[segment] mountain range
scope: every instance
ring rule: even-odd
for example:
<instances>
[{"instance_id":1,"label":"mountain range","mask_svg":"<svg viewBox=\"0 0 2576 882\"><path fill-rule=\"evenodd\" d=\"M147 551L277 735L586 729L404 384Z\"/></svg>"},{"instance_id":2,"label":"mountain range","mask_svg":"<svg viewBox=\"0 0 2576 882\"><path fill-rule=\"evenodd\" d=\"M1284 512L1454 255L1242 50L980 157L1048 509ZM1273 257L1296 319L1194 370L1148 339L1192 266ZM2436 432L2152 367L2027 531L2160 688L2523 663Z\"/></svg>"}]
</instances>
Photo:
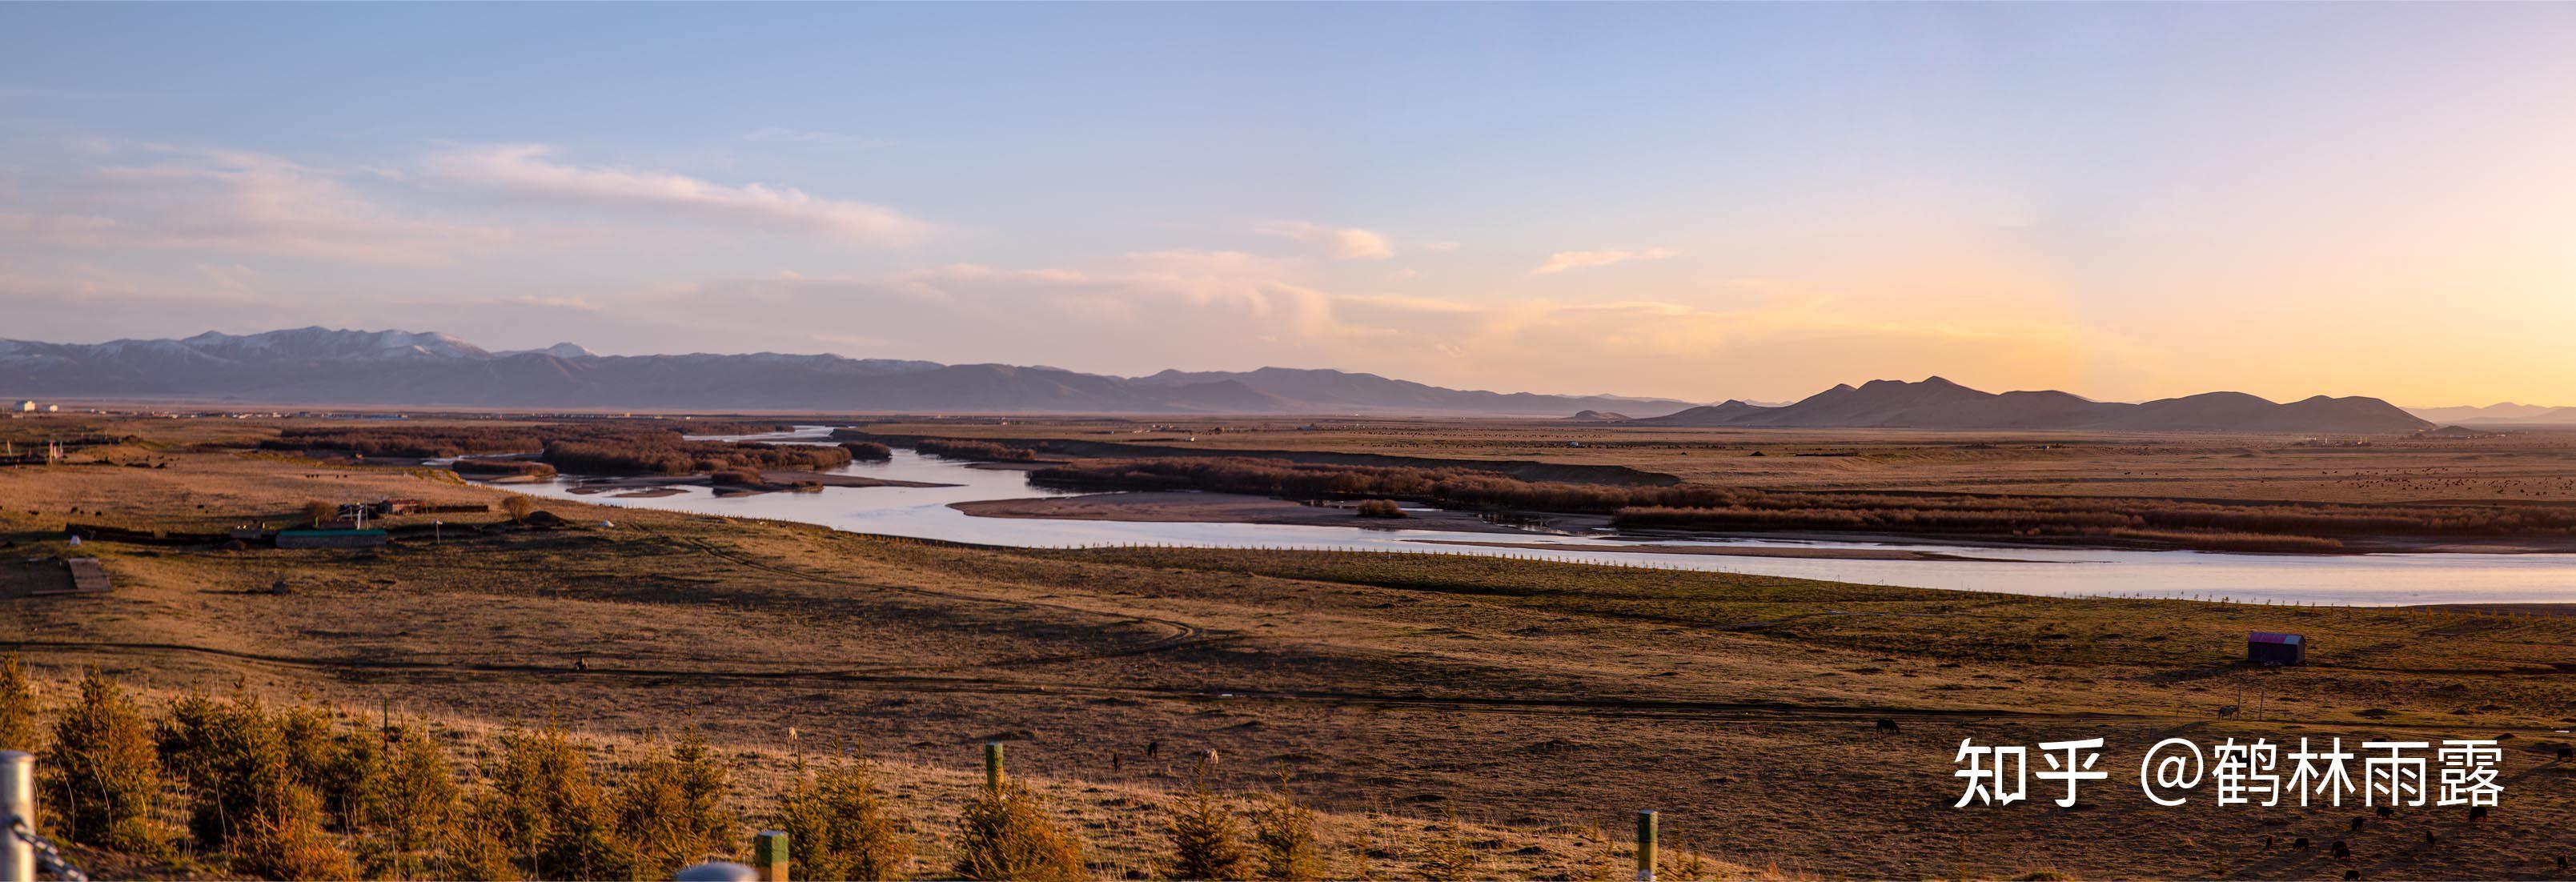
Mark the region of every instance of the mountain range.
<instances>
[{"instance_id":1,"label":"mountain range","mask_svg":"<svg viewBox=\"0 0 2576 882\"><path fill-rule=\"evenodd\" d=\"M1128 379L1052 368L784 354L605 356L568 342L537 350L493 352L441 333L335 330L315 327L244 335L206 333L182 339L120 340L94 345L0 340L0 394L16 398L90 398L271 404L554 408L1041 413L1402 413L1555 417L1589 409L1655 414L1684 409L1690 402L1615 396L1565 396L1449 389L1362 373L1275 368L1244 372L1165 372Z\"/></svg>"},{"instance_id":2,"label":"mountain range","mask_svg":"<svg viewBox=\"0 0 2576 882\"><path fill-rule=\"evenodd\" d=\"M1730 401L1706 407L1669 399L1508 393L1453 389L1341 370L1270 368L1241 372L1164 371L1142 377L1119 377L1043 367L779 354L601 356L570 342L533 350L494 352L446 334L307 328L243 335L210 332L186 338L66 344L0 340L0 396L309 405L558 409L678 409L725 411L895 411L920 413L1395 414L1567 417L1587 423L1711 427L1879 427L1884 428L2379 433L2416 431L2432 424L2376 398L2323 396L2281 404L2243 393L2219 392L2140 403L2098 402L2060 391L1980 392L1935 376L1919 382L1877 380L1858 386L1841 385L1788 405Z\"/></svg>"},{"instance_id":3,"label":"mountain range","mask_svg":"<svg viewBox=\"0 0 2576 882\"><path fill-rule=\"evenodd\" d=\"M2099 402L2061 391L2020 391L1993 393L1972 389L1936 376L1917 382L1877 380L1859 386L1841 385L1785 406L1772 407L1732 401L1634 421L1638 424L1703 427L1913 428L1995 430L2222 431L2349 433L2409 432L2432 427L2431 423L2376 398L2319 396L2284 404L2240 392L2217 392L2137 403Z\"/></svg>"}]
</instances>

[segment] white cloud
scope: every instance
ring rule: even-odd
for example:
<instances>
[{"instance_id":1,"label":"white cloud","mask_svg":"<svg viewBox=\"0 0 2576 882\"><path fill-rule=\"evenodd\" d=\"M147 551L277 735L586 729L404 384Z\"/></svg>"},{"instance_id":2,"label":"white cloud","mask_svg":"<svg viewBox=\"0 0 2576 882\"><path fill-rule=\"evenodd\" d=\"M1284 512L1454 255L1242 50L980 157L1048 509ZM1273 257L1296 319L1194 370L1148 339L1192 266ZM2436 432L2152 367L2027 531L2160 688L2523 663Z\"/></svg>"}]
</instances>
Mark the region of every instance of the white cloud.
<instances>
[{"instance_id":1,"label":"white cloud","mask_svg":"<svg viewBox=\"0 0 2576 882\"><path fill-rule=\"evenodd\" d=\"M534 144L485 146L454 151L432 159L429 170L443 179L507 193L521 198L587 208L657 212L668 217L775 232L817 235L875 245L894 246L914 243L929 235L933 226L885 206L814 196L796 188L754 183L732 186L673 173L563 164L548 158L552 148Z\"/></svg>"},{"instance_id":2,"label":"white cloud","mask_svg":"<svg viewBox=\"0 0 2576 882\"><path fill-rule=\"evenodd\" d=\"M1662 259L1676 256L1677 252L1663 248L1648 248L1640 250L1617 250L1567 251L1554 253L1541 265L1531 272L1535 274L1552 274L1571 269L1598 267L1638 260Z\"/></svg>"},{"instance_id":3,"label":"white cloud","mask_svg":"<svg viewBox=\"0 0 2576 882\"><path fill-rule=\"evenodd\" d=\"M517 239L513 230L503 226L409 215L385 206L353 184L349 175L261 153L110 146L128 161L75 170L20 169L12 177L16 187L0 205L0 239L80 248L185 250L291 256L367 263L432 264L493 250Z\"/></svg>"},{"instance_id":4,"label":"white cloud","mask_svg":"<svg viewBox=\"0 0 2576 882\"><path fill-rule=\"evenodd\" d=\"M1255 230L1261 234L1291 239L1322 248L1326 254L1337 259L1387 259L1395 253L1386 236L1374 231L1358 228L1339 228L1301 221L1281 221L1263 225Z\"/></svg>"}]
</instances>

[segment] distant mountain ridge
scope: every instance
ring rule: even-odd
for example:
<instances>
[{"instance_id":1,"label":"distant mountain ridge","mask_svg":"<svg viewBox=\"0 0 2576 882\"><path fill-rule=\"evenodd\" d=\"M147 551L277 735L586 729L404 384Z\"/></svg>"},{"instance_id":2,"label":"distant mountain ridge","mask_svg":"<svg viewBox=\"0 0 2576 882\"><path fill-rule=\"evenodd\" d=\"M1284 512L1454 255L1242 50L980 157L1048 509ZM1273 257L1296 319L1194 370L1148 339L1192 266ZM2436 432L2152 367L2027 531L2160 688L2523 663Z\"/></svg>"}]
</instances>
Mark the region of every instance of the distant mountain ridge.
<instances>
[{"instance_id":1,"label":"distant mountain ridge","mask_svg":"<svg viewBox=\"0 0 2576 882\"><path fill-rule=\"evenodd\" d=\"M2576 424L2576 406L2552 407L2504 402L2481 407L2410 407L2405 409L2415 415L2434 422L2452 424L2484 424L2493 425L2516 424L2534 425L2547 424Z\"/></svg>"},{"instance_id":2,"label":"distant mountain ridge","mask_svg":"<svg viewBox=\"0 0 2576 882\"><path fill-rule=\"evenodd\" d=\"M1703 427L1906 428L1977 430L2245 431L2343 433L2412 432L2433 424L2376 398L2316 396L2296 402L2278 403L2239 392L2217 392L2138 403L2098 402L2061 391L1983 392L1934 376L1919 382L1875 380L1858 387L1840 385L1784 407L1763 407L1735 400L1635 422L1640 424Z\"/></svg>"},{"instance_id":3,"label":"distant mountain ridge","mask_svg":"<svg viewBox=\"0 0 2576 882\"><path fill-rule=\"evenodd\" d=\"M1449 389L1362 373L1274 368L1245 372L1163 372L1146 377L1123 378L1051 368L787 354L601 356L569 342L535 350L492 352L445 334L305 328L244 335L207 333L179 340L119 340L93 345L0 340L0 393L21 398L84 397L331 405L1036 413L1399 413L1562 417L1591 408L1662 414L1689 406L1688 402L1612 396L1564 396Z\"/></svg>"}]
</instances>

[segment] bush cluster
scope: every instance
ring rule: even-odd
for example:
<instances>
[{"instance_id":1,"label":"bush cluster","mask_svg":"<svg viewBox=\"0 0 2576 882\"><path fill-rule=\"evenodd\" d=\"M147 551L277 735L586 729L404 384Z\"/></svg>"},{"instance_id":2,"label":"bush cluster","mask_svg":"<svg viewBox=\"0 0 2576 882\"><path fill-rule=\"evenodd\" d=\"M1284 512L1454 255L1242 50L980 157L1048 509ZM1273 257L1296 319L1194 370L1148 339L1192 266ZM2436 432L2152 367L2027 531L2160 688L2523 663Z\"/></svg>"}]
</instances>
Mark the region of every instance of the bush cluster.
<instances>
[{"instance_id":1,"label":"bush cluster","mask_svg":"<svg viewBox=\"0 0 2576 882\"><path fill-rule=\"evenodd\" d=\"M597 474L686 474L734 469L829 469L848 465L852 460L851 452L838 446L772 444L752 442L686 441L675 435L639 436L609 440L547 442L541 459L563 471Z\"/></svg>"},{"instance_id":2,"label":"bush cluster","mask_svg":"<svg viewBox=\"0 0 2576 882\"><path fill-rule=\"evenodd\" d=\"M445 745L423 725L356 725L315 704L272 706L248 695L182 695L157 722L149 720L111 677L92 669L57 716L40 767L48 836L137 856L167 858L181 845L213 875L255 878L649 879L707 859L744 859L743 820L731 809L734 786L726 763L693 728L672 739L652 739L606 771L591 759L592 747L559 726L509 729L498 737L498 749L466 777ZM824 879L902 879L914 870L915 838L877 782L875 764L854 752L811 764L800 758L765 825L787 832L794 877ZM1330 876L1315 831L1315 815L1281 784L1270 794L1240 800L1211 790L1203 765L1190 788L1168 806L1169 847L1160 867L1169 879L1310 881ZM945 875L971 880L1075 880L1093 878L1085 843L1022 784L1012 781L981 793L959 816ZM0 657L0 740L19 749L41 739L34 690L14 657ZM1440 858L1452 873L1472 873L1471 853ZM179 801L166 817L158 800L164 794Z\"/></svg>"},{"instance_id":3,"label":"bush cluster","mask_svg":"<svg viewBox=\"0 0 2576 882\"><path fill-rule=\"evenodd\" d=\"M1033 450L984 441L945 439L919 439L912 444L916 451L924 455L953 459L1012 462L1024 462L1036 460L1036 455Z\"/></svg>"}]
</instances>

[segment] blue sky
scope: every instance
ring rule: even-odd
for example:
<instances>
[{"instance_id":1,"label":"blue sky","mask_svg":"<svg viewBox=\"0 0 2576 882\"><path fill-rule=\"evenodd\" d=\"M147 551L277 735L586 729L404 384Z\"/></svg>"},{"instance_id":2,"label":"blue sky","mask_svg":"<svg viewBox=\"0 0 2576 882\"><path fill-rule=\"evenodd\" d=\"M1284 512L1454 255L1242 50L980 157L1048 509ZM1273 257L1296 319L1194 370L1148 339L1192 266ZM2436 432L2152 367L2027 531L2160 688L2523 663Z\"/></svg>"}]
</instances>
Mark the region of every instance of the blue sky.
<instances>
[{"instance_id":1,"label":"blue sky","mask_svg":"<svg viewBox=\"0 0 2576 882\"><path fill-rule=\"evenodd\" d=\"M1843 381L1937 373L1992 388L2058 387L2118 399L2237 387L2266 395L2376 394L2417 403L2576 398L2576 291L2576 117L2576 5L1397 5L14 5L0 6L0 302L14 317L0 337L87 340L313 324L449 331L498 349L573 340L606 352L771 350L1054 365L1105 372L1327 365L1481 387L1781 399Z\"/></svg>"}]
</instances>

